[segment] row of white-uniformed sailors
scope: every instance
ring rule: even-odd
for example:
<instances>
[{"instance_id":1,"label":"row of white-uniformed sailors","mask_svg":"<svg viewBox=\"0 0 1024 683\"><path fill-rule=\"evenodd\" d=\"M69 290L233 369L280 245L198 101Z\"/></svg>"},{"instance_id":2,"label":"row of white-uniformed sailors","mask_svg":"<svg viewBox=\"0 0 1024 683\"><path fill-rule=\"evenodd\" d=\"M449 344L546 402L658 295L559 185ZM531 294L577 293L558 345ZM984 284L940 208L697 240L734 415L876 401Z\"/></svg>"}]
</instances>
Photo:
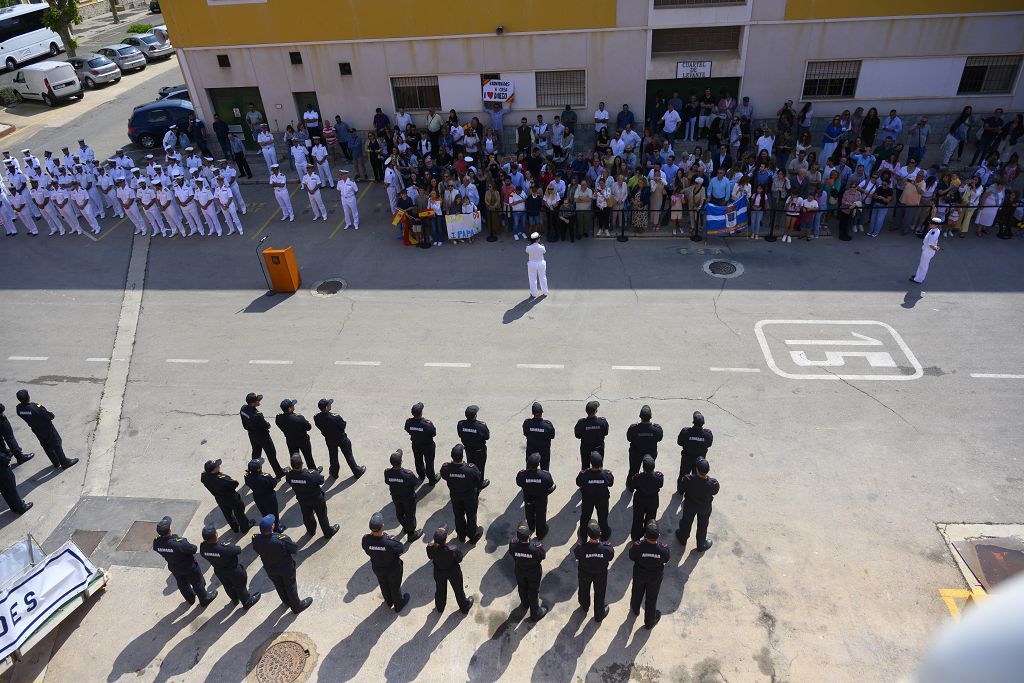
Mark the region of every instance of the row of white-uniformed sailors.
<instances>
[{"instance_id":1,"label":"row of white-uniformed sailors","mask_svg":"<svg viewBox=\"0 0 1024 683\"><path fill-rule=\"evenodd\" d=\"M349 177L348 169L340 169L338 184L334 186L329 168L323 169L315 169L305 162L305 149L296 145L292 149L302 149L303 163L299 165L299 154L295 157L297 171L300 177L299 184L306 193L310 203L313 220L321 219L326 222L329 216L321 192L321 188L333 186L339 191L345 219L345 229L354 228L359 230L359 219L357 203L358 195L358 184ZM277 162L272 162L270 166L271 175L269 181L281 211L281 221L294 221L295 216L288 188L288 180ZM322 176L325 170L327 175L326 181ZM327 165L317 163L318 167Z\"/></svg>"}]
</instances>

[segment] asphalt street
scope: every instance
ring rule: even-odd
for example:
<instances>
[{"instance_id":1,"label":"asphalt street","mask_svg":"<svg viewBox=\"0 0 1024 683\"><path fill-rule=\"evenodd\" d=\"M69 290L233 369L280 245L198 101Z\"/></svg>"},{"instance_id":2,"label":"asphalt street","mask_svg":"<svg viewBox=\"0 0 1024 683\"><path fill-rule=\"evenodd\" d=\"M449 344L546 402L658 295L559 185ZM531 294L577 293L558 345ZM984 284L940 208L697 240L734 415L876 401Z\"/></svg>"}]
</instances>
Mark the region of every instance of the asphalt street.
<instances>
[{"instance_id":1,"label":"asphalt street","mask_svg":"<svg viewBox=\"0 0 1024 683\"><path fill-rule=\"evenodd\" d=\"M68 454L84 461L71 471L53 474L41 456L15 470L24 496L37 505L23 518L0 512L0 542L6 545L28 532L52 546L58 526L110 530L97 519L74 518L83 493L124 506L149 506L126 519L155 521L170 506L199 506L175 527L197 543L205 521L227 526L199 478L205 459L223 457L226 471L240 480L250 450L236 414L248 390L263 393L268 418L282 398L295 398L308 418L320 397L334 397L367 476L331 482L328 507L343 533L330 541L305 537L292 495L285 492L287 532L302 545L298 590L315 603L298 618L283 610L251 550L244 552L254 586L268 594L250 612L229 611L223 594L207 611L185 610L154 553L146 549L109 566L110 587L54 638L44 680L242 681L269 640L284 631L309 639L312 680L765 681L893 681L910 672L931 637L950 617L937 591L964 585L935 525L948 522L1021 523L1024 440L1014 428L1024 391L1021 241L944 240L924 287L909 286L921 244L909 236L785 245L729 239L704 246L675 239L592 240L548 246L550 298L528 300L523 243L510 240L421 250L402 246L389 222L382 188L361 186L362 230L343 230L336 192L327 193L330 221L312 223L306 199L294 196L298 220L282 224L269 187L246 185L245 237L133 239L130 223L108 218L99 237L5 239L0 395L11 413L16 389L24 387L56 414ZM404 565L411 606L400 616L386 611L359 544L371 512L382 510L391 533L399 528L381 476L392 450L409 446L401 424L417 400L437 426L439 463L446 459L465 405L477 403L493 434L480 513L486 536L463 561L468 593L478 596L470 615L433 612L433 582L421 540L411 544ZM658 514L672 553L659 603L665 619L651 632L628 612L630 502L624 491L627 428L645 403L666 430L657 465L671 483L679 470L675 437L698 409L716 435L709 461L722 486L711 521L712 550L683 552L670 534L679 519L679 500L667 485ZM616 474L611 519L616 555L609 584L610 616L600 625L576 609L576 569L569 554L578 517L576 420L592 398L612 424L605 463ZM552 522L541 597L553 610L537 625L508 618L518 601L506 546L523 515L514 476L525 460L521 424L536 399L554 423ZM268 297L256 253L262 236L266 246L295 246L303 282L296 294ZM452 519L445 486L422 490L418 519L427 532ZM133 248L146 269L136 324L126 324L125 284ZM113 397L116 448L107 464L96 448ZM742 264L743 275L727 280L710 277L701 266L717 257ZM89 139L106 142L124 134L119 120L108 126L76 120ZM310 294L317 282L343 279L347 289L327 299ZM116 396L102 396L118 371L127 376ZM326 464L326 449L314 430L314 455ZM19 439L35 446L32 435L15 419Z\"/></svg>"}]
</instances>

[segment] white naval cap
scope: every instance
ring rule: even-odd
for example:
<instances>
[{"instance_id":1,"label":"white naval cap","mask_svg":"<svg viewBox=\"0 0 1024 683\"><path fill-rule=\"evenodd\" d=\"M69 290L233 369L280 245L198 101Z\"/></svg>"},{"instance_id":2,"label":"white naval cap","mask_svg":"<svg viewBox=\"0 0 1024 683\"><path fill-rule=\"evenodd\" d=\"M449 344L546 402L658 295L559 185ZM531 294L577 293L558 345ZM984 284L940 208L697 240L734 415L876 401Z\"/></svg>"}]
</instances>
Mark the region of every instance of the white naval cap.
<instances>
[{"instance_id":1,"label":"white naval cap","mask_svg":"<svg viewBox=\"0 0 1024 683\"><path fill-rule=\"evenodd\" d=\"M350 170L342 168L344 169L339 169L339 174L345 174L345 175L349 174L349 171Z\"/></svg>"},{"instance_id":2,"label":"white naval cap","mask_svg":"<svg viewBox=\"0 0 1024 683\"><path fill-rule=\"evenodd\" d=\"M134 173L138 173L142 170L138 167L133 166L130 170L130 172Z\"/></svg>"},{"instance_id":3,"label":"white naval cap","mask_svg":"<svg viewBox=\"0 0 1024 683\"><path fill-rule=\"evenodd\" d=\"M27 148L20 151L25 155L30 154L30 149Z\"/></svg>"}]
</instances>

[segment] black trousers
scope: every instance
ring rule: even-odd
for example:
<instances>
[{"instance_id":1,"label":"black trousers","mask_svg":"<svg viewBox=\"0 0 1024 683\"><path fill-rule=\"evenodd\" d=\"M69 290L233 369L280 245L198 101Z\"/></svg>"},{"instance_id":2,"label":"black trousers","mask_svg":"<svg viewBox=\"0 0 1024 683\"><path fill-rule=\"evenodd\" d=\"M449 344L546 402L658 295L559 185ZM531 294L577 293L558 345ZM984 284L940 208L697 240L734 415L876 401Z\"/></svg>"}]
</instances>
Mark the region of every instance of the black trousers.
<instances>
[{"instance_id":1,"label":"black trousers","mask_svg":"<svg viewBox=\"0 0 1024 683\"><path fill-rule=\"evenodd\" d=\"M477 519L478 495L474 492L473 494L453 495L451 499L455 520L455 528L457 536L461 542L468 537L475 535L477 530Z\"/></svg>"},{"instance_id":2,"label":"black trousers","mask_svg":"<svg viewBox=\"0 0 1024 683\"><path fill-rule=\"evenodd\" d=\"M579 585L578 596L579 604L585 609L589 608L591 603L590 598L591 587L593 587L594 599L595 617L601 618L604 612L608 572L592 573L579 569L578 574Z\"/></svg>"},{"instance_id":3,"label":"black trousers","mask_svg":"<svg viewBox=\"0 0 1024 683\"><path fill-rule=\"evenodd\" d=\"M331 536L330 523L328 518L326 502L322 497L319 501L304 502L300 500L299 504L304 524L307 532L311 536L316 534L317 519L325 536Z\"/></svg>"},{"instance_id":4,"label":"black trousers","mask_svg":"<svg viewBox=\"0 0 1024 683\"><path fill-rule=\"evenodd\" d=\"M304 442L286 442L288 448L289 454L302 453L307 469L316 469L316 465L313 458L310 439L306 438Z\"/></svg>"},{"instance_id":5,"label":"black trousers","mask_svg":"<svg viewBox=\"0 0 1024 683\"><path fill-rule=\"evenodd\" d=\"M696 462L700 456L683 454L682 453L680 463L680 473L677 482L677 489L681 492L681 486L682 478L688 474L696 474Z\"/></svg>"},{"instance_id":6,"label":"black trousers","mask_svg":"<svg viewBox=\"0 0 1024 683\"><path fill-rule=\"evenodd\" d=\"M223 154L223 158L232 158L232 155L230 147L230 141L225 137L218 137L218 142L222 149Z\"/></svg>"},{"instance_id":7,"label":"black trousers","mask_svg":"<svg viewBox=\"0 0 1024 683\"><path fill-rule=\"evenodd\" d=\"M440 612L444 610L447 600L447 584L451 585L459 609L465 609L467 602L463 582L463 576L460 565L455 564L450 569L442 570L434 565L433 572L435 584L435 607Z\"/></svg>"},{"instance_id":8,"label":"black trousers","mask_svg":"<svg viewBox=\"0 0 1024 683\"><path fill-rule=\"evenodd\" d=\"M610 527L608 521L609 503L608 499L590 500L584 497L581 504L581 515L580 536L581 540L586 537L586 529L596 509L599 524L601 531L601 540L608 540L610 537Z\"/></svg>"},{"instance_id":9,"label":"black trousers","mask_svg":"<svg viewBox=\"0 0 1024 683\"><path fill-rule=\"evenodd\" d=\"M67 466L68 460L63 450L61 436L54 430L48 434L37 434L37 437L43 450L55 468L63 468Z\"/></svg>"},{"instance_id":10,"label":"black trousers","mask_svg":"<svg viewBox=\"0 0 1024 683\"><path fill-rule=\"evenodd\" d=\"M542 496L534 497L524 496L524 503L525 519L531 532L535 532L539 539L543 537L548 533L547 516L546 518L548 500L547 496Z\"/></svg>"},{"instance_id":11,"label":"black trousers","mask_svg":"<svg viewBox=\"0 0 1024 683\"><path fill-rule=\"evenodd\" d=\"M634 494L633 503L633 518L631 532L631 537L633 541L637 541L643 536L647 523L657 518L658 497L642 497Z\"/></svg>"},{"instance_id":12,"label":"black trousers","mask_svg":"<svg viewBox=\"0 0 1024 683\"><path fill-rule=\"evenodd\" d=\"M398 520L405 532L410 536L416 528L416 506L417 502L414 496L409 498L392 498Z\"/></svg>"},{"instance_id":13,"label":"black trousers","mask_svg":"<svg viewBox=\"0 0 1024 683\"><path fill-rule=\"evenodd\" d=\"M11 424L6 415L0 415L0 452L9 454L18 459L22 458L24 454L14 435Z\"/></svg>"},{"instance_id":14,"label":"black trousers","mask_svg":"<svg viewBox=\"0 0 1024 683\"><path fill-rule=\"evenodd\" d=\"M401 560L398 560L395 566L385 568L371 567L378 580L382 595L385 602L389 607L393 607L396 602L400 601L402 596L401 585L403 570L403 564Z\"/></svg>"},{"instance_id":15,"label":"black trousers","mask_svg":"<svg viewBox=\"0 0 1024 683\"><path fill-rule=\"evenodd\" d=\"M527 447L526 457L528 460L529 455L535 452L539 454L541 458L540 465L540 469L547 471L550 471L550 460L551 456L550 451L550 445L547 448L531 450Z\"/></svg>"},{"instance_id":16,"label":"black trousers","mask_svg":"<svg viewBox=\"0 0 1024 683\"><path fill-rule=\"evenodd\" d=\"M634 564L630 603L631 609L635 612L639 612L642 602L644 607L644 621L647 626L652 626L656 615L657 600L662 580L662 573L653 574L642 569Z\"/></svg>"},{"instance_id":17,"label":"black trousers","mask_svg":"<svg viewBox=\"0 0 1024 683\"><path fill-rule=\"evenodd\" d=\"M412 447L415 463L415 467L417 475L421 481L425 478L429 478L430 482L436 482L438 479L434 464L436 445L432 442L424 445L413 444Z\"/></svg>"},{"instance_id":18,"label":"black trousers","mask_svg":"<svg viewBox=\"0 0 1024 683\"><path fill-rule=\"evenodd\" d=\"M281 601L294 611L298 610L301 601L298 595L295 570L293 568L291 571L283 573L273 572L266 573L273 583Z\"/></svg>"},{"instance_id":19,"label":"black trousers","mask_svg":"<svg viewBox=\"0 0 1024 683\"><path fill-rule=\"evenodd\" d=\"M382 182L384 175L384 170L383 159L377 156L370 154L370 162L375 181Z\"/></svg>"},{"instance_id":20,"label":"black trousers","mask_svg":"<svg viewBox=\"0 0 1024 683\"><path fill-rule=\"evenodd\" d=\"M218 498L216 500L218 506L224 515L230 527L234 532L247 531L251 526L247 518L244 504L239 494L236 491L232 497Z\"/></svg>"},{"instance_id":21,"label":"black trousers","mask_svg":"<svg viewBox=\"0 0 1024 683\"><path fill-rule=\"evenodd\" d=\"M26 505L17 490L17 485L15 477L9 466L3 464L0 468L0 494L12 512L19 514L23 513Z\"/></svg>"},{"instance_id":22,"label":"black trousers","mask_svg":"<svg viewBox=\"0 0 1024 683\"><path fill-rule=\"evenodd\" d=\"M246 607L251 601L249 592L247 586L247 575L244 567L240 564L233 569L214 568L214 573L220 581L224 589L230 600L240 602Z\"/></svg>"},{"instance_id":23,"label":"black trousers","mask_svg":"<svg viewBox=\"0 0 1024 683\"><path fill-rule=\"evenodd\" d=\"M580 447L581 469L585 470L590 468L590 456L592 452L597 452L604 456L605 451L605 447L604 443L595 446L593 445L586 445L581 441Z\"/></svg>"},{"instance_id":24,"label":"black trousers","mask_svg":"<svg viewBox=\"0 0 1024 683\"><path fill-rule=\"evenodd\" d=\"M277 457L277 452L269 433L258 433L248 432L249 438L252 448L251 459L259 459L264 452L277 478L283 477L286 473L279 463Z\"/></svg>"},{"instance_id":25,"label":"black trousers","mask_svg":"<svg viewBox=\"0 0 1024 683\"><path fill-rule=\"evenodd\" d=\"M531 617L537 618L540 612L539 591L542 576L542 572L539 566L527 568L522 568L515 566L515 573L520 601L520 607L529 607Z\"/></svg>"},{"instance_id":26,"label":"black trousers","mask_svg":"<svg viewBox=\"0 0 1024 683\"><path fill-rule=\"evenodd\" d=\"M194 604L198 596L200 604L205 605L210 602L205 580L197 564L193 562L193 566L188 570L180 572L172 572L179 590L186 601L190 604Z\"/></svg>"},{"instance_id":27,"label":"black trousers","mask_svg":"<svg viewBox=\"0 0 1024 683\"><path fill-rule=\"evenodd\" d=\"M476 466L480 470L481 478L485 478L485 471L487 459L487 449L485 445L483 448L475 450L466 449L466 458L468 462Z\"/></svg>"},{"instance_id":28,"label":"black trousers","mask_svg":"<svg viewBox=\"0 0 1024 683\"><path fill-rule=\"evenodd\" d=\"M345 440L337 444L327 444L329 455L330 465L329 474L333 477L337 478L340 473L340 464L338 456L338 452L340 448L348 466L355 476L358 466L354 458L350 439L346 438Z\"/></svg>"},{"instance_id":29,"label":"black trousers","mask_svg":"<svg viewBox=\"0 0 1024 683\"><path fill-rule=\"evenodd\" d=\"M707 533L711 511L711 507L704 509L697 506L689 504L684 500L682 513L678 534L681 538L681 541L684 545L690 536L694 516L697 520L696 540L698 547L701 546L706 542Z\"/></svg>"},{"instance_id":30,"label":"black trousers","mask_svg":"<svg viewBox=\"0 0 1024 683\"><path fill-rule=\"evenodd\" d=\"M279 505L276 494L269 498L253 498L256 506L262 516L273 515L275 520L275 531L279 531L281 527L280 520Z\"/></svg>"},{"instance_id":31,"label":"black trousers","mask_svg":"<svg viewBox=\"0 0 1024 683\"><path fill-rule=\"evenodd\" d=\"M233 157L239 172L239 177L244 176L251 179L253 176L251 169L248 163L244 151L236 154Z\"/></svg>"}]
</instances>

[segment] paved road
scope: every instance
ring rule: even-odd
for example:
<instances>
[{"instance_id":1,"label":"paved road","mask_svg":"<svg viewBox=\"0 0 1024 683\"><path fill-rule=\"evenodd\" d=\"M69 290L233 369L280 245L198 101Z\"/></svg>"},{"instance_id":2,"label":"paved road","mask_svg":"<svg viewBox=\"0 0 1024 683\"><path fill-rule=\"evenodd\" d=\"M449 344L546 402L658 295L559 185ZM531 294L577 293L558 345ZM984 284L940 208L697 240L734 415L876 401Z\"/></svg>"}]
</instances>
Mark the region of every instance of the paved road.
<instances>
[{"instance_id":1,"label":"paved road","mask_svg":"<svg viewBox=\"0 0 1024 683\"><path fill-rule=\"evenodd\" d=\"M179 528L195 540L204 521L224 522L197 481L202 462L216 456L238 477L249 450L236 418L241 399L250 389L265 393L268 416L282 397L296 398L308 416L321 396L334 396L368 476L331 485L329 508L345 532L327 544L318 538L304 541L298 583L315 605L297 619L282 613L257 561L249 572L268 598L244 616L219 609L186 613L148 552L120 555L111 585L55 650L47 680L235 680L262 643L282 630L310 637L320 680L737 680L894 680L909 671L930 637L948 617L937 590L963 584L934 525L944 521L1019 522L1022 438L1010 429L1024 393L1024 380L973 377L977 374L1024 374L1016 333L1022 327L1020 241L957 240L937 257L925 288L906 288L920 245L910 237L789 245L734 241L720 247L746 271L733 281L711 279L700 268L708 258L687 241L659 240L550 245L551 298L527 302L521 243L508 240L424 251L402 247L385 221L383 190L373 186L362 195L363 230L346 232L332 192L329 223L309 223L308 203L296 196L299 220L282 225L266 188L249 186L245 238L151 240L138 330L122 363L129 363L116 453L101 495L145 500L150 520L173 500L195 501L199 510ZM122 290L132 244L130 225L109 220L101 240L20 238L4 244L15 255L0 277L8 313L0 369L0 397L26 386L56 413L70 453L85 456L122 311ZM439 428L439 458L454 444L454 426L466 404L477 403L494 436L480 515L487 539L468 552L464 573L479 604L469 616L435 614L423 546L411 544L405 566L413 610L397 618L385 611L357 543L371 511L383 508L390 529L398 527L380 476L390 451L408 445L400 424L418 399ZM677 474L675 436L698 408L717 435L711 466L722 484L710 530L716 546L706 554L680 553L675 540L660 605L667 618L650 634L627 612L630 566L624 556L631 509L623 491L625 430L646 402L667 433L658 464L670 480ZM610 586L611 616L599 626L575 610L575 569L568 555L577 513L575 420L589 398L598 398L612 426L607 462L617 475L611 520L617 553ZM555 609L537 626L505 619L518 600L503 546L523 514L513 481L524 455L520 426L533 400L542 400L559 433L553 459L552 529L542 595ZM73 507L93 464L50 478L39 459L17 472L37 506L23 519L0 515L2 542L29 531L46 539ZM265 297L255 249L266 234L270 245L296 247L304 288L292 296ZM423 493L418 520L428 530L452 518L441 486ZM349 289L327 300L309 295L314 282L342 277ZM890 374L896 380L790 379L785 374ZM679 500L666 491L659 516L666 530L677 524ZM285 521L301 539L299 513L289 495ZM843 357L847 365L825 365L828 351L888 355ZM318 460L327 459L321 441L313 438ZM854 325L820 324L827 321L878 321Z\"/></svg>"}]
</instances>

